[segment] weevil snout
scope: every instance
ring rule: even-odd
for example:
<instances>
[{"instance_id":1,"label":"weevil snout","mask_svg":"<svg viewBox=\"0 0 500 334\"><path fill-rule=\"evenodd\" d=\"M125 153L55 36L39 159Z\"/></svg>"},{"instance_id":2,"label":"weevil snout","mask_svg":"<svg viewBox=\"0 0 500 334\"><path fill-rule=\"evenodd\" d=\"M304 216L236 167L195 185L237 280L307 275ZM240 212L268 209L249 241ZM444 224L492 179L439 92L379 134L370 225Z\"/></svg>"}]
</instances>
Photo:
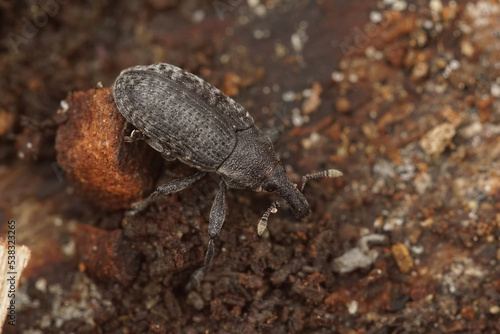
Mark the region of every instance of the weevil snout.
<instances>
[{"instance_id":1,"label":"weevil snout","mask_svg":"<svg viewBox=\"0 0 500 334\"><path fill-rule=\"evenodd\" d=\"M286 175L285 171L283 167L279 166L272 171L268 177L267 181L263 188L268 191L276 190L281 196L290 205L293 215L299 219L304 217L309 214L309 206L307 201L305 197L302 193L290 179Z\"/></svg>"},{"instance_id":2,"label":"weevil snout","mask_svg":"<svg viewBox=\"0 0 500 334\"><path fill-rule=\"evenodd\" d=\"M309 210L309 205L305 197L290 180L290 183L283 187L277 189L278 193L287 201L291 208L293 214L296 218L300 219L305 217L309 214L310 208Z\"/></svg>"},{"instance_id":3,"label":"weevil snout","mask_svg":"<svg viewBox=\"0 0 500 334\"><path fill-rule=\"evenodd\" d=\"M331 169L303 176L301 189L299 190L287 177L282 166L281 168L277 168L271 172L262 188L267 191L272 191L276 190L288 203L291 207L292 213L299 219L309 215L309 206L305 197L302 192L308 180L325 177L334 178L342 176L341 172L335 169ZM263 234L267 227L268 220L271 213L277 213L277 208L283 205L278 201L274 201L261 218L258 224L257 229L259 236Z\"/></svg>"}]
</instances>

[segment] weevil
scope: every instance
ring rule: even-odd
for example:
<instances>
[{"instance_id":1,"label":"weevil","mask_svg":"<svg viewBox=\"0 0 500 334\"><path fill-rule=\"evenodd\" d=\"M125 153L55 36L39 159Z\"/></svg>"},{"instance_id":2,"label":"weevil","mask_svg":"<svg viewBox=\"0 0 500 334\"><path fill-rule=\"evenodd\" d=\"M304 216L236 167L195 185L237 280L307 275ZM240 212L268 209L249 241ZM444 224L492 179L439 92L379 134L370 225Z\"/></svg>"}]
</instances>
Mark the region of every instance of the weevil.
<instances>
[{"instance_id":1,"label":"weevil","mask_svg":"<svg viewBox=\"0 0 500 334\"><path fill-rule=\"evenodd\" d=\"M148 66L135 66L121 72L114 84L114 98L120 112L136 129L127 140L143 139L167 160L176 159L200 171L191 176L174 180L160 186L148 197L141 202L134 204L127 214L132 216L143 210L159 196L174 193L189 187L208 173L213 173L220 176L219 190L215 197L209 216L209 242L205 257L204 270L208 270L212 262L214 250L214 242L221 230L225 219L225 194L227 189L251 189L255 191L278 192L285 202L274 202L259 221L257 229L259 236L265 231L269 215L286 202L290 207L293 214L299 219L309 215L309 205L302 191L308 180L321 177L337 177L343 174L338 171L329 170L304 176L301 190L288 178L269 138L256 126L252 117L243 107L214 87L200 78L177 67L166 63L158 63Z\"/></svg>"}]
</instances>

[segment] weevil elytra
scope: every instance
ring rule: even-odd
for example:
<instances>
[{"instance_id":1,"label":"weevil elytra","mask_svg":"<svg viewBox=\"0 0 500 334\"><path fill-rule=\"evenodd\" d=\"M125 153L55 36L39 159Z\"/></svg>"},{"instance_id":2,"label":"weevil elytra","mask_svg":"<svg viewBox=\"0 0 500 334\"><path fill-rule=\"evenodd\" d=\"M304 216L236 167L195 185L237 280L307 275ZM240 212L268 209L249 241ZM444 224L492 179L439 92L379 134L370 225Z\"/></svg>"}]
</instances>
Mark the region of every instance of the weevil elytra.
<instances>
[{"instance_id":1,"label":"weevil elytra","mask_svg":"<svg viewBox=\"0 0 500 334\"><path fill-rule=\"evenodd\" d=\"M122 71L114 84L114 97L119 110L123 115L139 132L139 137L144 140L167 160L179 160L186 164L199 170L196 174L161 185L146 199L134 205L128 214L133 215L144 209L160 195L165 195L185 189L210 172L221 176L220 187L210 211L208 232L210 238L206 255L204 270L210 268L213 259L214 241L220 233L225 217L225 193L227 189L251 189L255 191L277 191L290 206L293 213L297 218L302 218L309 214L309 204L301 191L309 179L321 177L335 177L343 175L334 169L304 176L301 190L288 178L281 162L277 157L271 141L255 125L253 119L243 107L200 78L177 67L163 62L148 66L136 66ZM274 202L261 219L258 225L258 235L262 234L266 228L268 218L271 212L276 212L280 202Z\"/></svg>"}]
</instances>

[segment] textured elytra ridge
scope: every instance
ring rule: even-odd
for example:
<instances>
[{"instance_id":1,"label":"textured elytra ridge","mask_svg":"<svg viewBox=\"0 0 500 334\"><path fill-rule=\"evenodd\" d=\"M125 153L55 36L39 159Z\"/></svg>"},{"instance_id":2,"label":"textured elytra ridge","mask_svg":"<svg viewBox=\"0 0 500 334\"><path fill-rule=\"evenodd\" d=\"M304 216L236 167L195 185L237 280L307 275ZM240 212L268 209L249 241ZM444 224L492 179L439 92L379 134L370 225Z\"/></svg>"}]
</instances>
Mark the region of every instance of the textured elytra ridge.
<instances>
[{"instance_id":1,"label":"textured elytra ridge","mask_svg":"<svg viewBox=\"0 0 500 334\"><path fill-rule=\"evenodd\" d=\"M170 64L160 63L149 66L136 66L123 71L116 80L114 90L115 100L119 109L126 119L143 133L149 139L149 143L152 147L166 155L170 154L189 165L205 171L215 172L221 164L232 152L236 144L236 132L252 127L254 123L253 119L243 107L214 87L196 76Z\"/></svg>"}]
</instances>

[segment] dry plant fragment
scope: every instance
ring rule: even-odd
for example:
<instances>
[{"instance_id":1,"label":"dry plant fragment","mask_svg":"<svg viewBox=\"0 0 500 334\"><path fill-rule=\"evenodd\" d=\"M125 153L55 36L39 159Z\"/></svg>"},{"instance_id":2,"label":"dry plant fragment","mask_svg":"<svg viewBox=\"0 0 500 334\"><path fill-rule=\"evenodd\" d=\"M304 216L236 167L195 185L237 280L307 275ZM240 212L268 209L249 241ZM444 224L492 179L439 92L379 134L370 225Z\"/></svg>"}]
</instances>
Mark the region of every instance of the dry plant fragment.
<instances>
[{"instance_id":1,"label":"dry plant fragment","mask_svg":"<svg viewBox=\"0 0 500 334\"><path fill-rule=\"evenodd\" d=\"M410 272L414 265L413 260L408 250L405 245L401 243L397 243L392 246L392 254L402 274L407 274Z\"/></svg>"}]
</instances>

